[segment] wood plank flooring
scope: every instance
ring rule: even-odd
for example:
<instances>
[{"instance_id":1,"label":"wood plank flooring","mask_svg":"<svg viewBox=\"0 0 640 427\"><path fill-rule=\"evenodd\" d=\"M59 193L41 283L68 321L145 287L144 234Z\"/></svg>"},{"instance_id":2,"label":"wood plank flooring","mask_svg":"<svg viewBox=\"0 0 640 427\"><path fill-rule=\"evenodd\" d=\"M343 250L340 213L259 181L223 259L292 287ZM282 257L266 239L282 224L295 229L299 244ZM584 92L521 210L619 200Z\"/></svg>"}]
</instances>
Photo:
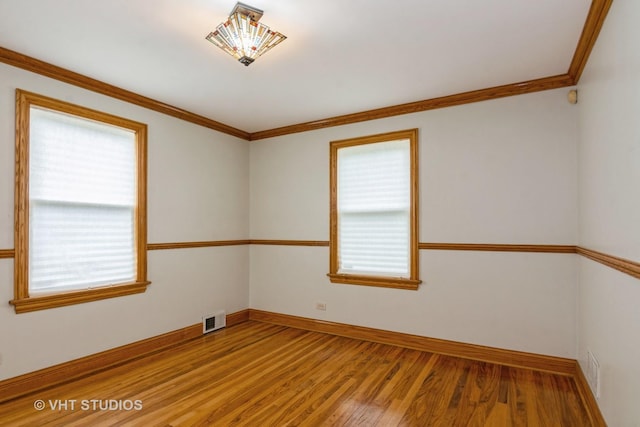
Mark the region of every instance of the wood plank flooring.
<instances>
[{"instance_id":1,"label":"wood plank flooring","mask_svg":"<svg viewBox=\"0 0 640 427\"><path fill-rule=\"evenodd\" d=\"M252 321L248 321L172 348L93 375L0 405L0 426L11 426L308 426L591 426L572 377L473 361ZM43 410L34 408L42 402Z\"/></svg>"}]
</instances>

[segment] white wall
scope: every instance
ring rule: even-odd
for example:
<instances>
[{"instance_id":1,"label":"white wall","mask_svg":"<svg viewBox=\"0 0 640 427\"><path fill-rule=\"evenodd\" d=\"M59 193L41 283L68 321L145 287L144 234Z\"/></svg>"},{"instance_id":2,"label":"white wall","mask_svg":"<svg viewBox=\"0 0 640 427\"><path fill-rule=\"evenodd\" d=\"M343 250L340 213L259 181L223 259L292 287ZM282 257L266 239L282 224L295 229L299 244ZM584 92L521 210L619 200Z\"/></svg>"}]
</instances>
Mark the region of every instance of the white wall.
<instances>
[{"instance_id":1,"label":"white wall","mask_svg":"<svg viewBox=\"0 0 640 427\"><path fill-rule=\"evenodd\" d=\"M640 198L638 194L640 179L640 53L640 3L634 0L615 0L579 84L579 100L580 144L579 153L580 245L592 249L635 261L640 261ZM589 350L595 354L601 366L601 396L598 402L609 426L640 426L640 407L637 402L640 390L640 283L637 279L587 260L581 260L579 268L578 329L578 358L585 372L587 354Z\"/></svg>"},{"instance_id":2,"label":"white wall","mask_svg":"<svg viewBox=\"0 0 640 427\"><path fill-rule=\"evenodd\" d=\"M280 239L328 240L329 194L329 141L417 127L420 131L420 242L575 244L577 240L577 108L566 102L566 90L554 90L262 140L251 143L250 211L252 239ZM252 308L504 348L575 358L575 298L577 269L575 255L489 252L421 251L421 277L424 282L418 291L412 291L332 284L328 280L328 248L257 246L251 248L250 303ZM327 303L327 312L315 311L316 300Z\"/></svg>"},{"instance_id":3,"label":"white wall","mask_svg":"<svg viewBox=\"0 0 640 427\"><path fill-rule=\"evenodd\" d=\"M2 64L0 64L0 249L13 249L14 119L15 88L19 88L139 121L148 124L148 243L189 241L248 239L249 142L164 115ZM248 308L249 294L249 248L245 246L148 251L148 277L152 282L146 293L18 315L7 302L13 298L13 259L0 259L0 301L6 301L0 307L0 380L199 323L202 315L217 309L226 309L228 313Z\"/></svg>"}]
</instances>

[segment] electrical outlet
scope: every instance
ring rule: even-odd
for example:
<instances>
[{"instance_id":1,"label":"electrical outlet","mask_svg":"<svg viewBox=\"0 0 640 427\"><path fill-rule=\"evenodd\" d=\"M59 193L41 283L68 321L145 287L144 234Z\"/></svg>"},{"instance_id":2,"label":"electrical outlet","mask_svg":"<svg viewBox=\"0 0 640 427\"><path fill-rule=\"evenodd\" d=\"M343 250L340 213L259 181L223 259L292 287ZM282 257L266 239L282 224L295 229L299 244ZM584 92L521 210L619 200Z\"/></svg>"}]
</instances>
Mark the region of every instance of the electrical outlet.
<instances>
[{"instance_id":1,"label":"electrical outlet","mask_svg":"<svg viewBox=\"0 0 640 427\"><path fill-rule=\"evenodd\" d=\"M587 359L587 379L591 386L594 395L597 399L600 398L600 366L598 361L592 352L588 350Z\"/></svg>"},{"instance_id":2,"label":"electrical outlet","mask_svg":"<svg viewBox=\"0 0 640 427\"><path fill-rule=\"evenodd\" d=\"M317 310L326 311L326 303L320 302L316 302L316 308Z\"/></svg>"}]
</instances>

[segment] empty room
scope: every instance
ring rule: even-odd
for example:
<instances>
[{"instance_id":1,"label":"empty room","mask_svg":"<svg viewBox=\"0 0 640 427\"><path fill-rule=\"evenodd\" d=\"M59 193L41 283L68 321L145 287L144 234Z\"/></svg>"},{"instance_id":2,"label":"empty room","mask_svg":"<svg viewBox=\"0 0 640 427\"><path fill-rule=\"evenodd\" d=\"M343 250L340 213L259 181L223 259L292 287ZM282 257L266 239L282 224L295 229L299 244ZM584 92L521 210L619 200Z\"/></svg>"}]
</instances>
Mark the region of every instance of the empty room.
<instances>
[{"instance_id":1,"label":"empty room","mask_svg":"<svg viewBox=\"0 0 640 427\"><path fill-rule=\"evenodd\" d=\"M633 0L356 1L258 0L246 4L228 0L25 0L0 2L0 301L0 426L180 426L184 425L309 426L640 426L640 196L640 2Z\"/></svg>"}]
</instances>

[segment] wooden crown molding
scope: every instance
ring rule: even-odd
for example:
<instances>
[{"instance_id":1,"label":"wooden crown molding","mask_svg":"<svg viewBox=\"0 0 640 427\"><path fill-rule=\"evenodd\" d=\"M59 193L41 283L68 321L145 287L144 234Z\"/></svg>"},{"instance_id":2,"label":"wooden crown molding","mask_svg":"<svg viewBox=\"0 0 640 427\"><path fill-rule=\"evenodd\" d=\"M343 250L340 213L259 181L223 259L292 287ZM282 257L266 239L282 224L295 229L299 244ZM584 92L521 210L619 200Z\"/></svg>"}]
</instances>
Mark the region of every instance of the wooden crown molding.
<instances>
[{"instance_id":1,"label":"wooden crown molding","mask_svg":"<svg viewBox=\"0 0 640 427\"><path fill-rule=\"evenodd\" d=\"M132 92L66 69L8 49L0 47L0 61L10 65L85 89L168 115L227 134L247 140L249 139L249 133L244 131L156 100Z\"/></svg>"},{"instance_id":2,"label":"wooden crown molding","mask_svg":"<svg viewBox=\"0 0 640 427\"><path fill-rule=\"evenodd\" d=\"M250 133L162 102L152 99L69 70L5 48L0 47L0 62L105 95L221 132L250 141L342 125L435 109L528 93L565 87L573 85L573 80L569 74L542 78L457 94L387 107L267 130Z\"/></svg>"},{"instance_id":3,"label":"wooden crown molding","mask_svg":"<svg viewBox=\"0 0 640 427\"><path fill-rule=\"evenodd\" d=\"M170 105L103 82L98 80L5 48L0 47L0 61L13 66L105 95L221 132L247 140L256 140L336 126L412 113L522 94L570 86L575 83L569 74L543 78L430 99L377 109L267 130L250 133Z\"/></svg>"},{"instance_id":4,"label":"wooden crown molding","mask_svg":"<svg viewBox=\"0 0 640 427\"><path fill-rule=\"evenodd\" d=\"M441 97L424 100L334 117L256 132L250 134L251 141L302 132L372 120L454 106L523 94L571 86L574 84L572 78L567 74L542 78L472 91Z\"/></svg>"},{"instance_id":5,"label":"wooden crown molding","mask_svg":"<svg viewBox=\"0 0 640 427\"><path fill-rule=\"evenodd\" d=\"M482 101L504 97L577 85L613 0L593 0L582 32L568 71L564 74L467 92L376 109L250 133L170 105L137 94L43 61L0 47L0 62L1 62L118 99L218 131L251 141L371 120Z\"/></svg>"},{"instance_id":6,"label":"wooden crown molding","mask_svg":"<svg viewBox=\"0 0 640 427\"><path fill-rule=\"evenodd\" d=\"M249 137L251 141L302 132L372 120L435 109L442 108L523 94L572 86L577 84L586 65L590 54L599 34L613 0L593 0L590 7L583 29L567 73L548 77L467 92L441 97L371 110L287 126L251 133Z\"/></svg>"},{"instance_id":7,"label":"wooden crown molding","mask_svg":"<svg viewBox=\"0 0 640 427\"><path fill-rule=\"evenodd\" d=\"M606 17L611 6L613 0L593 0L587 17L576 49L569 68L568 73L572 80L574 85L578 83L588 60L590 54L594 46Z\"/></svg>"}]
</instances>

